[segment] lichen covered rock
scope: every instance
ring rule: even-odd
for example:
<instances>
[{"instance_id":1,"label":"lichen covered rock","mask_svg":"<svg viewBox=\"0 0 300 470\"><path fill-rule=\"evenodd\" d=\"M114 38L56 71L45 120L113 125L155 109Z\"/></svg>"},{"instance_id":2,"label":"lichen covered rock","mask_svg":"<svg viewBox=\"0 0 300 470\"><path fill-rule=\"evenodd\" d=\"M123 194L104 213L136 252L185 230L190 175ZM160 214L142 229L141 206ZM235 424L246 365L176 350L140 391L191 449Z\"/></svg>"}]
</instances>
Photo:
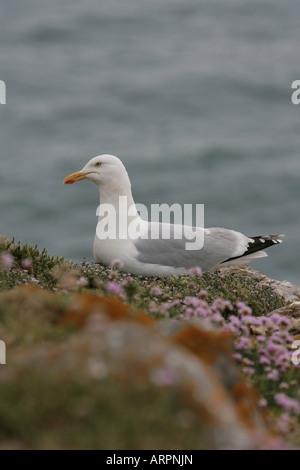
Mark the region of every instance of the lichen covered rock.
<instances>
[{"instance_id":1,"label":"lichen covered rock","mask_svg":"<svg viewBox=\"0 0 300 470\"><path fill-rule=\"evenodd\" d=\"M22 287L1 295L2 315L2 332L10 328L11 339L8 345L8 365L0 370L0 419L3 424L0 436L3 448L12 438L19 448L83 447L105 448L107 441L100 432L90 440L78 442L78 435L89 435L88 426L89 418L103 420L104 407L119 409L126 388L126 395L122 419L112 412L114 430L110 442L111 448L150 448L160 448L160 433L155 431L149 441L149 426L164 424L183 434L181 444L165 439L165 448L232 448L236 449L255 448L272 446L274 441L266 421L259 410L257 394L241 375L232 358L232 339L230 334L209 328L198 321L157 322L141 312L136 312L119 300L87 294L75 294L61 297L38 288ZM30 326L42 329L47 340L37 342L35 338L18 338L19 330L14 330L18 322L23 322L25 337ZM155 417L154 422L143 416L146 396L149 400L148 413ZM16 394L22 402L22 411L17 407L18 416L14 415ZM118 432L119 426L125 426L128 433L125 442ZM107 396L106 387L114 387L114 396ZM141 403L135 398L141 387ZM61 333L51 338L52 328ZM160 416L156 415L156 400L160 409ZM33 389L29 395L26 384ZM72 434L68 428L72 422ZM44 401L50 402L45 408Z\"/></svg>"}]
</instances>

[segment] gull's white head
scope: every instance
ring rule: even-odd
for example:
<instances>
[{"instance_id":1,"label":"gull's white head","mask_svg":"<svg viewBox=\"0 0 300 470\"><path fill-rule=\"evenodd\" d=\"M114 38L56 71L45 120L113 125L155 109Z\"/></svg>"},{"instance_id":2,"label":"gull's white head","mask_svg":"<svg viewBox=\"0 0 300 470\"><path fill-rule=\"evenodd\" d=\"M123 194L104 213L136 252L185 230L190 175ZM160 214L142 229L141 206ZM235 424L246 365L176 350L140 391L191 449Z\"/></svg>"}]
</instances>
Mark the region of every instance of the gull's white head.
<instances>
[{"instance_id":1,"label":"gull's white head","mask_svg":"<svg viewBox=\"0 0 300 470\"><path fill-rule=\"evenodd\" d=\"M127 173L125 168L123 164L120 159L112 155L104 154L93 158L84 166L82 170L76 172L71 174L64 179L63 184L72 184L83 179L87 179L95 183L99 186L115 183L120 183L125 181L123 180L129 181Z\"/></svg>"}]
</instances>

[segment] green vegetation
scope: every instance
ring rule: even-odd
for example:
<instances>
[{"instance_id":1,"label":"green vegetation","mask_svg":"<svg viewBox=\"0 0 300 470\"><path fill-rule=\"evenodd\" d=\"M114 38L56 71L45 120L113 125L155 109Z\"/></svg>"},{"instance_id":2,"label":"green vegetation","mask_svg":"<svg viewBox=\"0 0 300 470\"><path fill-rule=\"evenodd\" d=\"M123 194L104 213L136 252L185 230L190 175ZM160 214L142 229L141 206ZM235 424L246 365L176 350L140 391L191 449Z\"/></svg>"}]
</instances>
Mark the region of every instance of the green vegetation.
<instances>
[{"instance_id":1,"label":"green vegetation","mask_svg":"<svg viewBox=\"0 0 300 470\"><path fill-rule=\"evenodd\" d=\"M160 449L175 449L208 448L210 442L198 412L172 389L156 389L138 379L129 384L108 376L96 381L89 377L40 374L35 370L22 369L17 357L38 351L46 345L62 345L67 339L77 335L79 329L69 323L61 324L60 320L69 309L71 300L76 293L118 298L134 311L142 310L155 319L168 320L174 318L188 320L186 312L188 298L202 299L208 307L224 298L229 303L218 307L225 321L230 323L230 316L241 316L241 302L252 309L252 316L261 317L285 305L284 299L275 293L272 287L258 282L255 276L241 274L237 271L230 274L219 272L188 276L174 276L168 279L133 276L113 267L105 267L84 262L80 264L47 255L46 251L0 237L0 338L6 341L9 359L6 367L0 366L0 448L57 448L138 449L143 448ZM267 365L260 363L259 343L253 342L236 362L263 398L269 414L273 419L273 424L282 415L274 398L280 391L295 401L285 405L297 408L299 375L299 369L284 371L278 380L268 380L266 371ZM295 427L291 437L294 443L300 443L299 423L295 413L289 419L288 428ZM35 290L34 301L29 290L11 290L19 286L40 287ZM252 332L250 327L246 337L251 338ZM269 367L271 375L277 372Z\"/></svg>"},{"instance_id":2,"label":"green vegetation","mask_svg":"<svg viewBox=\"0 0 300 470\"><path fill-rule=\"evenodd\" d=\"M141 449L196 449L206 448L207 439L203 434L203 428L192 409L187 410L179 404L176 395L159 390L155 392L152 388L141 382L126 384L106 377L99 382L91 379L86 380L30 374L30 378L22 377L1 384L0 393L0 449L12 447L47 449Z\"/></svg>"},{"instance_id":3,"label":"green vegetation","mask_svg":"<svg viewBox=\"0 0 300 470\"><path fill-rule=\"evenodd\" d=\"M130 304L147 311L152 315L159 317L164 316L159 306L175 301L175 305L168 308L168 313L172 316L180 315L181 311L180 307L185 297L190 296L201 296L202 291L206 291L205 298L210 303L219 297L231 301L233 305L238 301L242 301L252 309L254 315L263 315L285 305L284 299L277 295L269 285L262 285L254 278L237 274L226 276L215 273L205 273L201 276L174 276L170 278L146 278L128 275L117 269L86 263L79 264L60 258L50 257L44 249L41 253L37 248L26 245L22 247L20 243L10 242L2 237L0 241L0 253L8 252L14 257L14 264L11 269L2 268L0 290L7 290L19 285L37 285L45 289L54 290L58 289L87 291L98 293L108 293L106 282L111 281L121 285L122 296ZM152 292L154 287L159 289L163 292L158 295ZM27 259L31 266L25 270L23 266Z\"/></svg>"}]
</instances>

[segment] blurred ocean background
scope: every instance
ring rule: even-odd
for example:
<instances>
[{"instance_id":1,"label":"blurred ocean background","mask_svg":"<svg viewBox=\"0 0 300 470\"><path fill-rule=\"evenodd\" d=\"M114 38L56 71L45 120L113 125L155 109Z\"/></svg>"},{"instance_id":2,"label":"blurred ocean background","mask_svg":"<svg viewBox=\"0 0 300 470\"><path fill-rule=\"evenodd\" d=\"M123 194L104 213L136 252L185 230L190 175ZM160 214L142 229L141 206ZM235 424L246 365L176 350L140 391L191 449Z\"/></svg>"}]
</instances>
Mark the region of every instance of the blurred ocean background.
<instances>
[{"instance_id":1,"label":"blurred ocean background","mask_svg":"<svg viewBox=\"0 0 300 470\"><path fill-rule=\"evenodd\" d=\"M120 157L127 167L132 183L135 200L140 203L205 203L205 226L219 226L238 230L248 235L286 233L284 245L268 249L269 257L251 265L272 277L300 284L299 256L300 168L300 107L291 103L291 83L299 78L300 10L299 0L112 0L52 0L48 3L37 0L10 0L1 4L0 35L0 78L7 84L7 105L0 105L0 233L46 248L52 254L80 260L84 257L91 261L99 190L88 181L63 188L62 181L67 174L82 168L91 157L109 152Z\"/></svg>"}]
</instances>

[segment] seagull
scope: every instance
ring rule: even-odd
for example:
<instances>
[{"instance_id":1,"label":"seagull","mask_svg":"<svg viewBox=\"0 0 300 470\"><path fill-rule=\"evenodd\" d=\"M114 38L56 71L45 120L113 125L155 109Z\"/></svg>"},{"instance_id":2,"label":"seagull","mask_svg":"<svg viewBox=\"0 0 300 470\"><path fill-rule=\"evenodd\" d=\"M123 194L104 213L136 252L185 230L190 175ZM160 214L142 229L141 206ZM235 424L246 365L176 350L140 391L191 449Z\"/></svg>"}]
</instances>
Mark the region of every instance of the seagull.
<instances>
[{"instance_id":1,"label":"seagull","mask_svg":"<svg viewBox=\"0 0 300 470\"><path fill-rule=\"evenodd\" d=\"M199 267L204 271L214 271L226 266L246 264L256 259L268 256L263 249L282 243L283 234L248 237L237 231L218 227L206 228L175 224L169 224L145 220L141 218L133 199L130 180L124 165L118 157L112 155L104 154L93 158L79 171L71 174L64 179L63 184L71 184L86 179L93 182L100 188L100 204L97 209L98 221L93 250L95 261L104 265L113 265L118 261L120 269L135 275L168 277L174 274L184 275L190 273L192 268ZM114 218L115 236L108 236L104 232L105 214L109 208L113 209ZM192 232L203 239L202 248L196 250L185 248ZM126 199L129 210L125 217L119 201ZM171 236L167 239L161 235L164 228L168 228ZM132 226L139 227L134 236L128 235ZM158 236L152 238L151 234L157 230ZM113 221L108 218L107 223Z\"/></svg>"}]
</instances>

